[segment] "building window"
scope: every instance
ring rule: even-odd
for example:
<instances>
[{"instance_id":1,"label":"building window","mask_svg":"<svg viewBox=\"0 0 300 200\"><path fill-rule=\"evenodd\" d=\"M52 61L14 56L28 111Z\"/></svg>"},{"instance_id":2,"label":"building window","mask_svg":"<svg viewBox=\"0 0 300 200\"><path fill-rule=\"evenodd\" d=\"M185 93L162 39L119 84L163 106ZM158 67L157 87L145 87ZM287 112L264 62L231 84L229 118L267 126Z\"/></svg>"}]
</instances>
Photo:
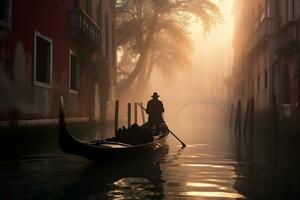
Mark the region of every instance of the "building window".
<instances>
[{"instance_id":1,"label":"building window","mask_svg":"<svg viewBox=\"0 0 300 200\"><path fill-rule=\"evenodd\" d=\"M10 28L11 24L11 12L12 4L12 0L1 0L0 3L0 26L2 30L6 30Z\"/></svg>"},{"instance_id":2,"label":"building window","mask_svg":"<svg viewBox=\"0 0 300 200\"><path fill-rule=\"evenodd\" d=\"M98 0L97 13L97 24L101 29L102 25L102 0Z\"/></svg>"},{"instance_id":3,"label":"building window","mask_svg":"<svg viewBox=\"0 0 300 200\"><path fill-rule=\"evenodd\" d=\"M79 92L80 80L79 64L78 57L71 51L70 50L69 59L69 88L71 93L77 93Z\"/></svg>"},{"instance_id":4,"label":"building window","mask_svg":"<svg viewBox=\"0 0 300 200\"><path fill-rule=\"evenodd\" d=\"M35 32L34 45L34 85L47 88L51 88L52 80L52 67L53 69L52 63L53 55L52 44L52 40L44 36L37 32Z\"/></svg>"},{"instance_id":5,"label":"building window","mask_svg":"<svg viewBox=\"0 0 300 200\"><path fill-rule=\"evenodd\" d=\"M268 89L268 70L265 70L264 77L265 75L265 80L264 78L265 82L264 83L265 89Z\"/></svg>"},{"instance_id":6,"label":"building window","mask_svg":"<svg viewBox=\"0 0 300 200\"><path fill-rule=\"evenodd\" d=\"M258 75L257 80L257 92L259 92L260 88L260 75Z\"/></svg>"},{"instance_id":7,"label":"building window","mask_svg":"<svg viewBox=\"0 0 300 200\"><path fill-rule=\"evenodd\" d=\"M269 0L266 2L266 9L268 19L270 16L271 18L271 5Z\"/></svg>"},{"instance_id":8,"label":"building window","mask_svg":"<svg viewBox=\"0 0 300 200\"><path fill-rule=\"evenodd\" d=\"M266 9L262 9L260 15L260 23L263 22L266 17Z\"/></svg>"},{"instance_id":9,"label":"building window","mask_svg":"<svg viewBox=\"0 0 300 200\"><path fill-rule=\"evenodd\" d=\"M86 0L86 12L92 19L93 15L93 11L92 8L93 10L92 0Z\"/></svg>"},{"instance_id":10,"label":"building window","mask_svg":"<svg viewBox=\"0 0 300 200\"><path fill-rule=\"evenodd\" d=\"M284 64L283 69L283 76L282 81L283 85L282 90L283 88L283 103L288 104L286 103L290 103L290 73L289 68L287 64Z\"/></svg>"},{"instance_id":11,"label":"building window","mask_svg":"<svg viewBox=\"0 0 300 200\"><path fill-rule=\"evenodd\" d=\"M112 29L112 58L113 62L112 62L115 66L116 62L116 52L115 50L116 48L115 33L116 35L115 30L115 22L113 22Z\"/></svg>"},{"instance_id":12,"label":"building window","mask_svg":"<svg viewBox=\"0 0 300 200\"><path fill-rule=\"evenodd\" d=\"M286 9L287 17L287 21L293 21L294 19L294 0L286 0Z\"/></svg>"},{"instance_id":13,"label":"building window","mask_svg":"<svg viewBox=\"0 0 300 200\"><path fill-rule=\"evenodd\" d=\"M109 60L110 43L109 27L109 23L108 16L106 13L105 18L105 55L107 60Z\"/></svg>"}]
</instances>

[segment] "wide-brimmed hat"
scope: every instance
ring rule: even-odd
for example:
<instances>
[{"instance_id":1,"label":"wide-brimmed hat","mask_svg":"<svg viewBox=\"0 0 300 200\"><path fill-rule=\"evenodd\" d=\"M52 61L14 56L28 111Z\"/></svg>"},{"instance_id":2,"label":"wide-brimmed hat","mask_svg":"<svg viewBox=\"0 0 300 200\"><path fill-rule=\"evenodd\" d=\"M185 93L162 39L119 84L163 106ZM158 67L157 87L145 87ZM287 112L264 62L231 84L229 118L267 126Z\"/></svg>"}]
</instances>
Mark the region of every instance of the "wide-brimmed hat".
<instances>
[{"instance_id":1,"label":"wide-brimmed hat","mask_svg":"<svg viewBox=\"0 0 300 200\"><path fill-rule=\"evenodd\" d=\"M158 93L156 92L154 92L152 96L154 98L155 98L159 97Z\"/></svg>"}]
</instances>

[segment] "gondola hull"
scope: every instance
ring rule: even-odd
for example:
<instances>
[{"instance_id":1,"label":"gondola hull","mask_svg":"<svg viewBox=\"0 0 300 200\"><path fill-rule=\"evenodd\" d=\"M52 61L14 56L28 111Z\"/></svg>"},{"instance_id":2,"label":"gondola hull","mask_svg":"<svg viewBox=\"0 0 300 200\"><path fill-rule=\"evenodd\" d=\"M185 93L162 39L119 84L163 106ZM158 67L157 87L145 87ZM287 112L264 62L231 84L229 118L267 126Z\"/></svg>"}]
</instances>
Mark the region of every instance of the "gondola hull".
<instances>
[{"instance_id":1,"label":"gondola hull","mask_svg":"<svg viewBox=\"0 0 300 200\"><path fill-rule=\"evenodd\" d=\"M160 137L152 142L136 145L127 145L129 146L124 145L114 148L110 147L106 147L102 145L98 145L96 144L105 140L93 141L81 141L73 137L68 130L66 126L64 114L63 104L63 100L61 99L60 109L59 124L60 128L59 129L59 145L62 151L66 153L76 155L93 160L98 161L116 161L122 159L127 159L135 158L148 155L150 156L158 152L162 147L166 145L166 141L168 136L168 129L161 133L161 137Z\"/></svg>"}]
</instances>

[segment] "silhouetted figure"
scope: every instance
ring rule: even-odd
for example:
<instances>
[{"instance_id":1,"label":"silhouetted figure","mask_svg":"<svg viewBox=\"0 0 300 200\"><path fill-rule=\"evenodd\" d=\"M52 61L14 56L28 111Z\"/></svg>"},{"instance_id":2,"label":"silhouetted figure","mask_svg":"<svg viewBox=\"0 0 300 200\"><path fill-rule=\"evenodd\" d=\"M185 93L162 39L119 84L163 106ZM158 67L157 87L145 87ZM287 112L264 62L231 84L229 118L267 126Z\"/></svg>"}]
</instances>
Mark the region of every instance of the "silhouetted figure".
<instances>
[{"instance_id":1,"label":"silhouetted figure","mask_svg":"<svg viewBox=\"0 0 300 200\"><path fill-rule=\"evenodd\" d=\"M157 134L159 132L160 124L164 122L162 115L162 114L164 111L163 103L159 100L158 99L159 96L155 91L152 96L152 98L147 104L146 112L149 116L148 118L148 122L151 127L154 125L156 126L156 130Z\"/></svg>"}]
</instances>

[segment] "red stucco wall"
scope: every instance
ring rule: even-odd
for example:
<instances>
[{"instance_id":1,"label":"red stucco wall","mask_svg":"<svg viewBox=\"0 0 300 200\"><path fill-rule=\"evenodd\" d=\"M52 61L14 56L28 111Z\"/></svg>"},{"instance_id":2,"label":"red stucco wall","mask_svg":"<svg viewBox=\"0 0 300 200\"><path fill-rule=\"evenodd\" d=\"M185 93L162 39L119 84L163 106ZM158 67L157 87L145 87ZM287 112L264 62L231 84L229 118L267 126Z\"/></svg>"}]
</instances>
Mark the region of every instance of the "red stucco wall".
<instances>
[{"instance_id":1,"label":"red stucco wall","mask_svg":"<svg viewBox=\"0 0 300 200\"><path fill-rule=\"evenodd\" d=\"M1 38L0 47L1 55L0 65L4 70L0 71L0 81L3 81L2 87L7 91L0 95L7 95L6 99L13 99L10 104L9 100L0 102L0 120L9 120L17 118L11 115L11 110L14 109L18 110L18 114L17 119L42 119L57 118L59 98L62 94L65 98L66 112L69 117L92 117L94 106L94 82L96 78L98 70L86 63L80 63L80 89L78 94L69 94L69 50L77 51L79 47L79 42L84 45L84 41L79 41L72 37L69 30L69 12L72 8L73 4L72 0L63 1L59 0L44 1L38 0L14 0L12 10L12 24L10 32L6 32L4 38ZM52 89L41 88L33 85L34 44L34 32L36 31L49 38L53 41L53 66ZM86 60L91 60L94 52L85 52ZM112 9L104 11L110 13L110 17L114 17ZM103 4L112 4L112 1L105 0ZM97 0L94 0L93 5L97 5ZM81 5L86 5L82 0ZM95 22L97 15L94 14ZM100 53L102 48L97 49ZM25 55L25 60L24 57L22 51Z\"/></svg>"}]
</instances>

